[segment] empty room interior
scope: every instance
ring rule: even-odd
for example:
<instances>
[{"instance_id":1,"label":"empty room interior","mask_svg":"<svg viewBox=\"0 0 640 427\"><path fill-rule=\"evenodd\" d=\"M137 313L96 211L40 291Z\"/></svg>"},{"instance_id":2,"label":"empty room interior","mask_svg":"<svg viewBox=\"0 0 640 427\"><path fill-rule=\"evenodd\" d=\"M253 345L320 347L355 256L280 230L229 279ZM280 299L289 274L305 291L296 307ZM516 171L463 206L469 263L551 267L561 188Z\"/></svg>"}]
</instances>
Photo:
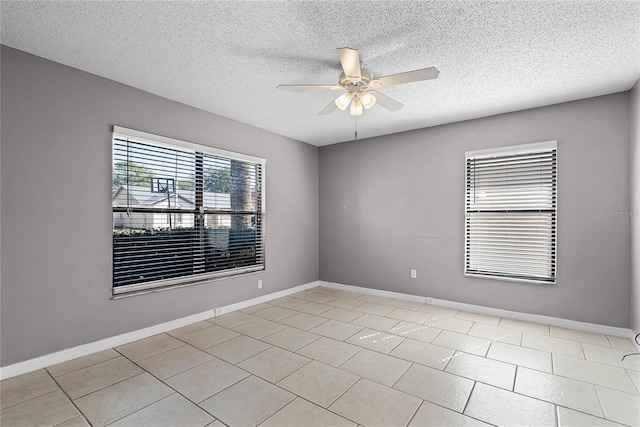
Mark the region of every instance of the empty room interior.
<instances>
[{"instance_id":1,"label":"empty room interior","mask_svg":"<svg viewBox=\"0 0 640 427\"><path fill-rule=\"evenodd\" d=\"M21 426L640 426L640 110L640 1L265 1L178 1L172 2L0 1L0 425Z\"/></svg>"}]
</instances>

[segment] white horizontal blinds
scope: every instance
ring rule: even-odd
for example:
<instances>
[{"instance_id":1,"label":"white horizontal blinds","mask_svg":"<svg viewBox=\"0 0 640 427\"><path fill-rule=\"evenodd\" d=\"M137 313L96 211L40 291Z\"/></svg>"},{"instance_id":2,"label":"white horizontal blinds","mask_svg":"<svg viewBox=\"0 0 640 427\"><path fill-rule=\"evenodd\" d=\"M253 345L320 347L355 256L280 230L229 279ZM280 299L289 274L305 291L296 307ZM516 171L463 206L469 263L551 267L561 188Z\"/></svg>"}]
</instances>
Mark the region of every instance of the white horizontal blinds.
<instances>
[{"instance_id":1,"label":"white horizontal blinds","mask_svg":"<svg viewBox=\"0 0 640 427\"><path fill-rule=\"evenodd\" d=\"M466 245L465 274L480 275L553 283L556 275L556 151L555 146L537 150L528 149L519 153L468 156L466 164Z\"/></svg>"},{"instance_id":2,"label":"white horizontal blinds","mask_svg":"<svg viewBox=\"0 0 640 427\"><path fill-rule=\"evenodd\" d=\"M144 134L144 138L128 138L119 131L113 138L113 253L114 294L227 275L264 268L262 193L262 164L247 160L231 159L221 155L206 153L206 147L198 148L189 143L173 146L160 136L157 145L150 141L153 135Z\"/></svg>"}]
</instances>

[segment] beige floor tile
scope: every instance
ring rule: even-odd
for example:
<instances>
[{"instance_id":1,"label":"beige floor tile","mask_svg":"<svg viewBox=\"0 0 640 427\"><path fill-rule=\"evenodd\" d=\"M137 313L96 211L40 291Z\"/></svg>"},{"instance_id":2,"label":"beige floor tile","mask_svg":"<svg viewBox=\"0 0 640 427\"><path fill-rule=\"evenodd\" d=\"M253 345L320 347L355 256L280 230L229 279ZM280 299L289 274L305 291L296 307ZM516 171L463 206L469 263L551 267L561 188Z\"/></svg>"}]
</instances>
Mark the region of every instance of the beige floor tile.
<instances>
[{"instance_id":1,"label":"beige floor tile","mask_svg":"<svg viewBox=\"0 0 640 427\"><path fill-rule=\"evenodd\" d=\"M336 296L320 293L313 293L301 297L301 299L311 302L322 303L327 303L336 299L338 298Z\"/></svg>"},{"instance_id":2,"label":"beige floor tile","mask_svg":"<svg viewBox=\"0 0 640 427\"><path fill-rule=\"evenodd\" d=\"M271 304L267 303L260 303L262 304L258 304L241 309L240 311L247 314L251 314L257 311L265 309L271 306ZM230 326L228 327L232 328L234 327Z\"/></svg>"},{"instance_id":3,"label":"beige floor tile","mask_svg":"<svg viewBox=\"0 0 640 427\"><path fill-rule=\"evenodd\" d=\"M636 356L627 357L623 362L622 359L623 356L629 353L628 351L594 345L583 342L582 347L584 349L585 359L623 368L630 370L640 371L640 357Z\"/></svg>"},{"instance_id":4,"label":"beige floor tile","mask_svg":"<svg viewBox=\"0 0 640 427\"><path fill-rule=\"evenodd\" d=\"M325 336L342 341L343 341L361 331L364 329L363 327L334 320L330 320L309 330L312 332Z\"/></svg>"},{"instance_id":5,"label":"beige floor tile","mask_svg":"<svg viewBox=\"0 0 640 427\"><path fill-rule=\"evenodd\" d=\"M178 347L184 345L184 342L166 334L162 333L121 346L115 348L115 350L134 362L147 358Z\"/></svg>"},{"instance_id":6,"label":"beige floor tile","mask_svg":"<svg viewBox=\"0 0 640 427\"><path fill-rule=\"evenodd\" d=\"M211 327L202 329L180 337L180 339L200 349L204 349L228 340L236 337L240 334L231 330L218 325L212 325Z\"/></svg>"},{"instance_id":7,"label":"beige floor tile","mask_svg":"<svg viewBox=\"0 0 640 427\"><path fill-rule=\"evenodd\" d=\"M455 375L435 369L415 364L414 363L396 383L393 388L458 412L462 412L474 386L474 381Z\"/></svg>"},{"instance_id":8,"label":"beige floor tile","mask_svg":"<svg viewBox=\"0 0 640 427\"><path fill-rule=\"evenodd\" d=\"M513 319L505 318L501 318L498 326L503 327L510 329L514 329L533 334L544 335L549 335L549 326L541 324L524 321Z\"/></svg>"},{"instance_id":9,"label":"beige floor tile","mask_svg":"<svg viewBox=\"0 0 640 427\"><path fill-rule=\"evenodd\" d=\"M510 390L513 390L516 369L515 365L510 364L470 354L457 352L452 358L446 366L445 371L457 375L498 387Z\"/></svg>"},{"instance_id":10,"label":"beige floor tile","mask_svg":"<svg viewBox=\"0 0 640 427\"><path fill-rule=\"evenodd\" d=\"M332 295L339 291L338 290L324 286L319 286L317 287L312 289L313 291L317 293L321 293L329 295Z\"/></svg>"},{"instance_id":11,"label":"beige floor tile","mask_svg":"<svg viewBox=\"0 0 640 427\"><path fill-rule=\"evenodd\" d=\"M477 382L465 409L464 414L497 426L517 426L522 427L526 426L537 427L556 425L555 408L553 404L498 388Z\"/></svg>"},{"instance_id":12,"label":"beige floor tile","mask_svg":"<svg viewBox=\"0 0 640 427\"><path fill-rule=\"evenodd\" d=\"M356 292L350 291L338 290L332 295L342 298L356 299L364 295L364 294Z\"/></svg>"},{"instance_id":13,"label":"beige floor tile","mask_svg":"<svg viewBox=\"0 0 640 427\"><path fill-rule=\"evenodd\" d=\"M625 370L631 379L635 386L637 390L637 393L640 393L640 373L639 371L629 370Z\"/></svg>"},{"instance_id":14,"label":"beige floor tile","mask_svg":"<svg viewBox=\"0 0 640 427\"><path fill-rule=\"evenodd\" d=\"M83 416L80 415L55 426L56 427L91 427L91 426L86 420ZM1 424L1 420L0 418L0 422Z\"/></svg>"},{"instance_id":15,"label":"beige floor tile","mask_svg":"<svg viewBox=\"0 0 640 427\"><path fill-rule=\"evenodd\" d=\"M332 308L332 309L322 313L322 317L324 317L335 320L343 322L350 322L359 317L363 316L364 314L355 310L336 307Z\"/></svg>"},{"instance_id":16,"label":"beige floor tile","mask_svg":"<svg viewBox=\"0 0 640 427\"><path fill-rule=\"evenodd\" d=\"M393 356L438 369L443 369L449 361L455 350L409 339L407 339L390 353Z\"/></svg>"},{"instance_id":17,"label":"beige floor tile","mask_svg":"<svg viewBox=\"0 0 640 427\"><path fill-rule=\"evenodd\" d=\"M405 339L394 335L370 329L363 329L363 330L354 335L350 338L346 340L346 342L376 351L388 354L401 343Z\"/></svg>"},{"instance_id":18,"label":"beige floor tile","mask_svg":"<svg viewBox=\"0 0 640 427\"><path fill-rule=\"evenodd\" d=\"M631 352L635 352L637 351L634 345L630 339L621 337L611 336L606 336L613 348L619 349Z\"/></svg>"},{"instance_id":19,"label":"beige floor tile","mask_svg":"<svg viewBox=\"0 0 640 427\"><path fill-rule=\"evenodd\" d=\"M418 311L430 314L433 316L441 316L453 318L458 312L458 310L429 304L424 304L416 310Z\"/></svg>"},{"instance_id":20,"label":"beige floor tile","mask_svg":"<svg viewBox=\"0 0 640 427\"><path fill-rule=\"evenodd\" d=\"M193 402L198 403L243 379L250 375L247 372L219 359L215 358L211 360L165 380L165 383Z\"/></svg>"},{"instance_id":21,"label":"beige floor tile","mask_svg":"<svg viewBox=\"0 0 640 427\"><path fill-rule=\"evenodd\" d=\"M368 379L390 387L402 376L411 365L411 362L366 349L362 350L344 363L339 366L340 369Z\"/></svg>"},{"instance_id":22,"label":"beige floor tile","mask_svg":"<svg viewBox=\"0 0 640 427\"><path fill-rule=\"evenodd\" d=\"M373 295L369 295L365 294L357 298L358 300L367 302L368 303L383 304L383 305L391 301L393 299L391 298Z\"/></svg>"},{"instance_id":23,"label":"beige floor tile","mask_svg":"<svg viewBox=\"0 0 640 427\"><path fill-rule=\"evenodd\" d=\"M114 427L144 427L148 426L161 427L188 426L190 427L205 426L215 420L215 419L196 405L178 394L175 393L123 418L111 425Z\"/></svg>"},{"instance_id":24,"label":"beige floor tile","mask_svg":"<svg viewBox=\"0 0 640 427\"><path fill-rule=\"evenodd\" d=\"M22 426L54 426L74 418L81 414L77 410L61 390L57 390L9 407L0 411L0 425L9 427L13 426L17 427Z\"/></svg>"},{"instance_id":25,"label":"beige floor tile","mask_svg":"<svg viewBox=\"0 0 640 427\"><path fill-rule=\"evenodd\" d=\"M4 380L0 384L0 409L3 409L59 389L52 377L43 369L28 373Z\"/></svg>"},{"instance_id":26,"label":"beige floor tile","mask_svg":"<svg viewBox=\"0 0 640 427\"><path fill-rule=\"evenodd\" d=\"M551 353L544 351L522 347L514 345L498 342L493 342L486 357L497 360L533 369L551 373L552 371L552 364Z\"/></svg>"},{"instance_id":27,"label":"beige floor tile","mask_svg":"<svg viewBox=\"0 0 640 427\"><path fill-rule=\"evenodd\" d=\"M488 339L471 336L444 330L433 340L433 344L465 352L482 356L485 356L491 343Z\"/></svg>"},{"instance_id":28,"label":"beige floor tile","mask_svg":"<svg viewBox=\"0 0 640 427\"><path fill-rule=\"evenodd\" d=\"M185 345L169 351L140 361L138 365L158 378L162 380L166 379L210 360L214 358L212 355L189 345Z\"/></svg>"},{"instance_id":29,"label":"beige floor tile","mask_svg":"<svg viewBox=\"0 0 640 427\"><path fill-rule=\"evenodd\" d=\"M559 406L557 407L558 423L558 427L620 427L620 424L609 421L602 418L596 417L577 411Z\"/></svg>"},{"instance_id":30,"label":"beige floor tile","mask_svg":"<svg viewBox=\"0 0 640 427\"><path fill-rule=\"evenodd\" d=\"M273 347L238 364L237 366L262 378L273 383L275 383L310 362L310 359L277 347Z\"/></svg>"},{"instance_id":31,"label":"beige floor tile","mask_svg":"<svg viewBox=\"0 0 640 427\"><path fill-rule=\"evenodd\" d=\"M174 393L170 388L147 373L144 373L73 401L94 427L107 425L139 410Z\"/></svg>"},{"instance_id":32,"label":"beige floor tile","mask_svg":"<svg viewBox=\"0 0 640 427\"><path fill-rule=\"evenodd\" d=\"M356 310L371 314L379 315L380 316L384 316L394 310L394 307L381 304L372 303L366 302L366 303L355 308Z\"/></svg>"},{"instance_id":33,"label":"beige floor tile","mask_svg":"<svg viewBox=\"0 0 640 427\"><path fill-rule=\"evenodd\" d=\"M297 427L301 426L310 427L356 427L356 424L305 400L298 397L260 425L260 427Z\"/></svg>"},{"instance_id":34,"label":"beige floor tile","mask_svg":"<svg viewBox=\"0 0 640 427\"><path fill-rule=\"evenodd\" d=\"M596 362L578 359L560 355L553 355L553 372L557 375L570 378L619 390L630 393L636 393L636 388L627 373L624 369Z\"/></svg>"},{"instance_id":35,"label":"beige floor tile","mask_svg":"<svg viewBox=\"0 0 640 427\"><path fill-rule=\"evenodd\" d=\"M112 349L108 349L94 353L51 366L46 368L53 377L57 377L64 374L109 360L120 356L121 354Z\"/></svg>"},{"instance_id":36,"label":"beige floor tile","mask_svg":"<svg viewBox=\"0 0 640 427\"><path fill-rule=\"evenodd\" d=\"M418 310L424 304L421 302L410 301L406 300L392 299L386 303L388 305L409 310Z\"/></svg>"},{"instance_id":37,"label":"beige floor tile","mask_svg":"<svg viewBox=\"0 0 640 427\"><path fill-rule=\"evenodd\" d=\"M365 379L361 379L328 408L334 412L367 427L378 427L401 426L407 425L421 404L421 400L415 397Z\"/></svg>"},{"instance_id":38,"label":"beige floor tile","mask_svg":"<svg viewBox=\"0 0 640 427\"><path fill-rule=\"evenodd\" d=\"M253 315L243 311L234 311L211 319L212 322L225 328L232 329L238 326L257 320L257 317ZM268 304L259 304L250 308L252 312L260 311L266 309L273 307Z\"/></svg>"},{"instance_id":39,"label":"beige floor tile","mask_svg":"<svg viewBox=\"0 0 640 427\"><path fill-rule=\"evenodd\" d=\"M425 324L430 327L432 327L446 330L463 334L467 334L471 328L473 324L473 322L465 320L442 316L436 314L429 318Z\"/></svg>"},{"instance_id":40,"label":"beige floor tile","mask_svg":"<svg viewBox=\"0 0 640 427\"><path fill-rule=\"evenodd\" d=\"M435 404L424 401L408 427L442 427L446 426L469 427L490 427L490 425L475 419Z\"/></svg>"},{"instance_id":41,"label":"beige floor tile","mask_svg":"<svg viewBox=\"0 0 640 427\"><path fill-rule=\"evenodd\" d=\"M185 326L168 331L167 334L177 338L205 328L211 327L212 322L208 321L199 321Z\"/></svg>"},{"instance_id":42,"label":"beige floor tile","mask_svg":"<svg viewBox=\"0 0 640 427\"><path fill-rule=\"evenodd\" d=\"M298 305L305 303L306 301L301 299L290 297L283 297L270 301L270 304L277 306L291 309Z\"/></svg>"},{"instance_id":43,"label":"beige floor tile","mask_svg":"<svg viewBox=\"0 0 640 427\"><path fill-rule=\"evenodd\" d=\"M243 334L254 338L259 339L279 331L287 327L279 323L273 322L269 320L263 319L258 319L251 322L235 327L234 330Z\"/></svg>"},{"instance_id":44,"label":"beige floor tile","mask_svg":"<svg viewBox=\"0 0 640 427\"><path fill-rule=\"evenodd\" d=\"M429 327L429 326L402 321L387 331L388 332L401 337L408 338L429 343L433 341L442 331L441 329Z\"/></svg>"},{"instance_id":45,"label":"beige floor tile","mask_svg":"<svg viewBox=\"0 0 640 427\"><path fill-rule=\"evenodd\" d=\"M96 391L131 377L141 374L144 371L123 356L62 375L56 379L60 387L68 394L71 399L76 399L80 397Z\"/></svg>"},{"instance_id":46,"label":"beige floor tile","mask_svg":"<svg viewBox=\"0 0 640 427\"><path fill-rule=\"evenodd\" d=\"M240 334L240 336L208 348L203 350L232 364L236 364L272 347L272 346L261 341Z\"/></svg>"},{"instance_id":47,"label":"beige floor tile","mask_svg":"<svg viewBox=\"0 0 640 427\"><path fill-rule=\"evenodd\" d=\"M276 306L272 306L263 310L257 311L252 315L269 320L278 321L283 319L294 315L298 313L298 312L290 309Z\"/></svg>"},{"instance_id":48,"label":"beige floor tile","mask_svg":"<svg viewBox=\"0 0 640 427\"><path fill-rule=\"evenodd\" d=\"M320 338L320 335L319 335L295 328L289 327L268 336L262 339L264 341L290 351L294 352Z\"/></svg>"},{"instance_id":49,"label":"beige floor tile","mask_svg":"<svg viewBox=\"0 0 640 427\"><path fill-rule=\"evenodd\" d=\"M583 342L608 347L610 347L610 343L606 336L601 334L592 333L570 329L554 326L550 326L550 336Z\"/></svg>"},{"instance_id":50,"label":"beige floor tile","mask_svg":"<svg viewBox=\"0 0 640 427\"><path fill-rule=\"evenodd\" d=\"M493 326L498 326L500 319L500 317L493 316L476 313L469 312L465 311L459 311L455 317L461 319Z\"/></svg>"},{"instance_id":51,"label":"beige floor tile","mask_svg":"<svg viewBox=\"0 0 640 427\"><path fill-rule=\"evenodd\" d=\"M279 323L301 329L305 330L309 330L328 321L326 318L310 314L304 313L299 313L295 315L281 320L280 319Z\"/></svg>"},{"instance_id":52,"label":"beige floor tile","mask_svg":"<svg viewBox=\"0 0 640 427\"><path fill-rule=\"evenodd\" d=\"M396 308L387 315L387 317L402 320L406 322L410 322L419 324L423 324L432 316L431 314L403 308Z\"/></svg>"},{"instance_id":53,"label":"beige floor tile","mask_svg":"<svg viewBox=\"0 0 640 427\"><path fill-rule=\"evenodd\" d=\"M534 334L524 331L522 339L521 346L549 352L556 354L560 354L580 359L584 359L582 348L579 342L555 337Z\"/></svg>"},{"instance_id":54,"label":"beige floor tile","mask_svg":"<svg viewBox=\"0 0 640 427\"><path fill-rule=\"evenodd\" d=\"M340 341L325 337L321 337L321 338L298 350L297 353L307 357L324 363L336 367L342 364L361 350L361 348L357 346Z\"/></svg>"},{"instance_id":55,"label":"beige floor tile","mask_svg":"<svg viewBox=\"0 0 640 427\"><path fill-rule=\"evenodd\" d=\"M398 324L401 320L370 314L365 314L351 322L352 324L380 331L386 331Z\"/></svg>"},{"instance_id":56,"label":"beige floor tile","mask_svg":"<svg viewBox=\"0 0 640 427\"><path fill-rule=\"evenodd\" d=\"M313 361L280 381L277 385L291 392L316 404L326 408L330 405L347 390L358 381L359 377L316 361Z\"/></svg>"},{"instance_id":57,"label":"beige floor tile","mask_svg":"<svg viewBox=\"0 0 640 427\"><path fill-rule=\"evenodd\" d=\"M324 304L312 302L306 302L306 303L299 305L295 307L296 311L304 312L305 313L314 315L318 315L333 308L331 305Z\"/></svg>"},{"instance_id":58,"label":"beige floor tile","mask_svg":"<svg viewBox=\"0 0 640 427\"><path fill-rule=\"evenodd\" d=\"M640 425L640 396L606 388L599 386L595 386L603 408L605 418L613 421L631 426L636 426Z\"/></svg>"},{"instance_id":59,"label":"beige floor tile","mask_svg":"<svg viewBox=\"0 0 640 427\"><path fill-rule=\"evenodd\" d=\"M294 395L255 376L251 376L208 399L199 405L208 412L230 427L239 426L256 426L274 414L290 402L295 399Z\"/></svg>"},{"instance_id":60,"label":"beige floor tile","mask_svg":"<svg viewBox=\"0 0 640 427\"><path fill-rule=\"evenodd\" d=\"M514 391L518 393L543 400L593 415L602 417L602 413L594 385L575 380L525 368L519 368L516 377Z\"/></svg>"},{"instance_id":61,"label":"beige floor tile","mask_svg":"<svg viewBox=\"0 0 640 427\"><path fill-rule=\"evenodd\" d=\"M474 336L488 339L492 341L503 342L516 345L520 345L522 336L522 331L479 323L474 323L468 334Z\"/></svg>"},{"instance_id":62,"label":"beige floor tile","mask_svg":"<svg viewBox=\"0 0 640 427\"><path fill-rule=\"evenodd\" d=\"M329 305L340 308L351 309L355 309L360 306L366 304L366 302L355 299L344 298L340 297L327 303Z\"/></svg>"}]
</instances>

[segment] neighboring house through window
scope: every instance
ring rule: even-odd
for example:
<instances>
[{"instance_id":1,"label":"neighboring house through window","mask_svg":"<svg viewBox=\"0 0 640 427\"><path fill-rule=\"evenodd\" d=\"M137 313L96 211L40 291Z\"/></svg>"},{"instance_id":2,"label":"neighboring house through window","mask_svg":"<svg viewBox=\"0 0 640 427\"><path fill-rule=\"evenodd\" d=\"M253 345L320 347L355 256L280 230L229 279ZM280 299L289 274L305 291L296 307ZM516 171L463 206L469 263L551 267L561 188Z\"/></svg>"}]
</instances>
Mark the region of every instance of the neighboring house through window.
<instances>
[{"instance_id":1,"label":"neighboring house through window","mask_svg":"<svg viewBox=\"0 0 640 427\"><path fill-rule=\"evenodd\" d=\"M113 214L113 295L139 292L256 271L264 270L264 196L263 179L265 159L208 147L114 126L113 143L112 209Z\"/></svg>"},{"instance_id":2,"label":"neighboring house through window","mask_svg":"<svg viewBox=\"0 0 640 427\"><path fill-rule=\"evenodd\" d=\"M554 284L556 280L557 230L557 192L556 141L470 152L466 152L465 247L465 275L538 283Z\"/></svg>"}]
</instances>

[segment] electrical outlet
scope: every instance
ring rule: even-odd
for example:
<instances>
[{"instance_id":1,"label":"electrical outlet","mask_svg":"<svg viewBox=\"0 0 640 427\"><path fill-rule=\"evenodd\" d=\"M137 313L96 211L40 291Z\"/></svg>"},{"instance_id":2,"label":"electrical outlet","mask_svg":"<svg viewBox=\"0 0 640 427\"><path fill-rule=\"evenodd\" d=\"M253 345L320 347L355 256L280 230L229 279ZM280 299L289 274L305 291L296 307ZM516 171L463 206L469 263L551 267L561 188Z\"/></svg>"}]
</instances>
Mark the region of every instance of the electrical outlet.
<instances>
[{"instance_id":1,"label":"electrical outlet","mask_svg":"<svg viewBox=\"0 0 640 427\"><path fill-rule=\"evenodd\" d=\"M258 280L257 284L257 288L260 289L262 289L262 280Z\"/></svg>"},{"instance_id":2,"label":"electrical outlet","mask_svg":"<svg viewBox=\"0 0 640 427\"><path fill-rule=\"evenodd\" d=\"M410 273L410 277L413 279L416 279L417 277L417 270L415 269L411 269Z\"/></svg>"}]
</instances>

